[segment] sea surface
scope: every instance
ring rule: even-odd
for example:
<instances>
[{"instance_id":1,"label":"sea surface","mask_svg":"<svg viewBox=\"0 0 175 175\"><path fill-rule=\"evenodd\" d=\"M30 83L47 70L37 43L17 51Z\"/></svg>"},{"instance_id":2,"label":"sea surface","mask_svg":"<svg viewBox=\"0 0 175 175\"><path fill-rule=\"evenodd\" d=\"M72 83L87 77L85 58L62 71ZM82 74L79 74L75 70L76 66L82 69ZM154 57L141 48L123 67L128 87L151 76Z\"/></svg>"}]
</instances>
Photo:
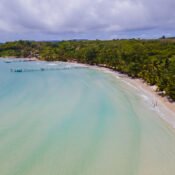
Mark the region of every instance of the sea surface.
<instances>
[{"instance_id":1,"label":"sea surface","mask_svg":"<svg viewBox=\"0 0 175 175\"><path fill-rule=\"evenodd\" d=\"M79 69L76 64L64 63L58 62L52 63L36 61L37 62L24 62L14 61L6 63L4 59L0 59L0 175L175 175L175 132L168 124L159 117L158 113L147 104L142 95L126 83L112 75L95 69L83 67ZM17 69L28 70L24 72L11 72L10 69Z\"/></svg>"}]
</instances>

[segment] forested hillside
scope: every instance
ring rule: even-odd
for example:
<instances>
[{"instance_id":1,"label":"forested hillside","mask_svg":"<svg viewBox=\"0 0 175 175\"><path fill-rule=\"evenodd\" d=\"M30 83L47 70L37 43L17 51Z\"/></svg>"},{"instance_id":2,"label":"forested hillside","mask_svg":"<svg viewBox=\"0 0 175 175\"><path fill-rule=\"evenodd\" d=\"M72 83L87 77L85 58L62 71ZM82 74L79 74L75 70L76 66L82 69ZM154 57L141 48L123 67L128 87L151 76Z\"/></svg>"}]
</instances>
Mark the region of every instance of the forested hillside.
<instances>
[{"instance_id":1,"label":"forested hillside","mask_svg":"<svg viewBox=\"0 0 175 175\"><path fill-rule=\"evenodd\" d=\"M169 39L155 40L133 40L122 40L100 41L99 40L93 41L72 41L50 42L42 42L24 41L10 42L0 45L0 56L3 57L13 56L18 57L36 57L43 60L52 61L60 60L61 61L75 61L89 64L94 65L105 66L112 69L125 73L134 78L141 78L151 85L157 85L160 91L164 91L166 95L170 97L173 100L175 100L175 44L174 40Z\"/></svg>"}]
</instances>

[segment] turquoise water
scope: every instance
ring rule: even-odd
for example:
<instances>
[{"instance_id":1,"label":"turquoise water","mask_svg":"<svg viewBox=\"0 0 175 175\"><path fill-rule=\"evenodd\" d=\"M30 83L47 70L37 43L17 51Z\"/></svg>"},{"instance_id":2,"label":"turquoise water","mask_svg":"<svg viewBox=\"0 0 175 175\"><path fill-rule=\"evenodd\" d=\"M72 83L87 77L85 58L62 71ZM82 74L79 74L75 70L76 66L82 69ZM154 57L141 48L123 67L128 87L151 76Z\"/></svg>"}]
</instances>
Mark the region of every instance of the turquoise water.
<instances>
[{"instance_id":1,"label":"turquoise water","mask_svg":"<svg viewBox=\"0 0 175 175\"><path fill-rule=\"evenodd\" d=\"M0 175L105 175L175 175L175 133L165 122L161 120L157 114L146 105L140 95L133 89L120 80L111 75L98 70L90 69L86 68L82 69L74 69L55 71L50 71L24 72L20 73L10 72L10 68L26 68L37 69L43 67L51 68L58 67L75 66L67 63L57 63L56 65L45 62L16 62L8 64L1 59L0 62Z\"/></svg>"}]
</instances>

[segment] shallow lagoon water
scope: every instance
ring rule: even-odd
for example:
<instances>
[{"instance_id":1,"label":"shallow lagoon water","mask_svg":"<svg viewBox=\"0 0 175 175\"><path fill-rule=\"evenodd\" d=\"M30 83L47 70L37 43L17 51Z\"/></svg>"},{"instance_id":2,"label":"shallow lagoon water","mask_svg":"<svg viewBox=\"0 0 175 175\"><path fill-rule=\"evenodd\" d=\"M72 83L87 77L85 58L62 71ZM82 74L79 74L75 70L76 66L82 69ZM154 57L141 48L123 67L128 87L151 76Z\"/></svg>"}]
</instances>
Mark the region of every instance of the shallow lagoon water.
<instances>
[{"instance_id":1,"label":"shallow lagoon water","mask_svg":"<svg viewBox=\"0 0 175 175\"><path fill-rule=\"evenodd\" d=\"M0 174L5 175L98 175L175 175L175 133L165 122L161 120L157 113L150 108L144 101L141 94L121 80L101 71L87 68L51 71L23 72L21 73L10 72L10 68L29 68L33 69L57 67L75 66L74 64L66 63L60 63L52 64L45 62L15 62L7 64L1 58L0 63Z\"/></svg>"}]
</instances>

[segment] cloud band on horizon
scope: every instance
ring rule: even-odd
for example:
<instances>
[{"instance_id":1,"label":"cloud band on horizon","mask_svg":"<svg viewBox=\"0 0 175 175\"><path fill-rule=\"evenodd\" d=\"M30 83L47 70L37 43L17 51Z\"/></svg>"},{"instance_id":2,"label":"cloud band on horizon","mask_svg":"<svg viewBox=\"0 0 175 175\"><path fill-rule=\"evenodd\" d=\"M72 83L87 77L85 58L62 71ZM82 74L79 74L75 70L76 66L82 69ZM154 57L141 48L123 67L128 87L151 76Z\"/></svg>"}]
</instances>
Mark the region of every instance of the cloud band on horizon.
<instances>
[{"instance_id":1,"label":"cloud band on horizon","mask_svg":"<svg viewBox=\"0 0 175 175\"><path fill-rule=\"evenodd\" d=\"M72 37L78 35L87 36L92 35L94 37L104 33L109 33L109 35L113 35L118 32L140 31L151 30L158 30L169 31L175 29L175 0L107 0L71 0L64 1L58 0L12 0L0 0L0 27L1 37L3 34L13 36L23 35L26 33L35 36L41 34L41 36L55 36L59 35Z\"/></svg>"}]
</instances>

